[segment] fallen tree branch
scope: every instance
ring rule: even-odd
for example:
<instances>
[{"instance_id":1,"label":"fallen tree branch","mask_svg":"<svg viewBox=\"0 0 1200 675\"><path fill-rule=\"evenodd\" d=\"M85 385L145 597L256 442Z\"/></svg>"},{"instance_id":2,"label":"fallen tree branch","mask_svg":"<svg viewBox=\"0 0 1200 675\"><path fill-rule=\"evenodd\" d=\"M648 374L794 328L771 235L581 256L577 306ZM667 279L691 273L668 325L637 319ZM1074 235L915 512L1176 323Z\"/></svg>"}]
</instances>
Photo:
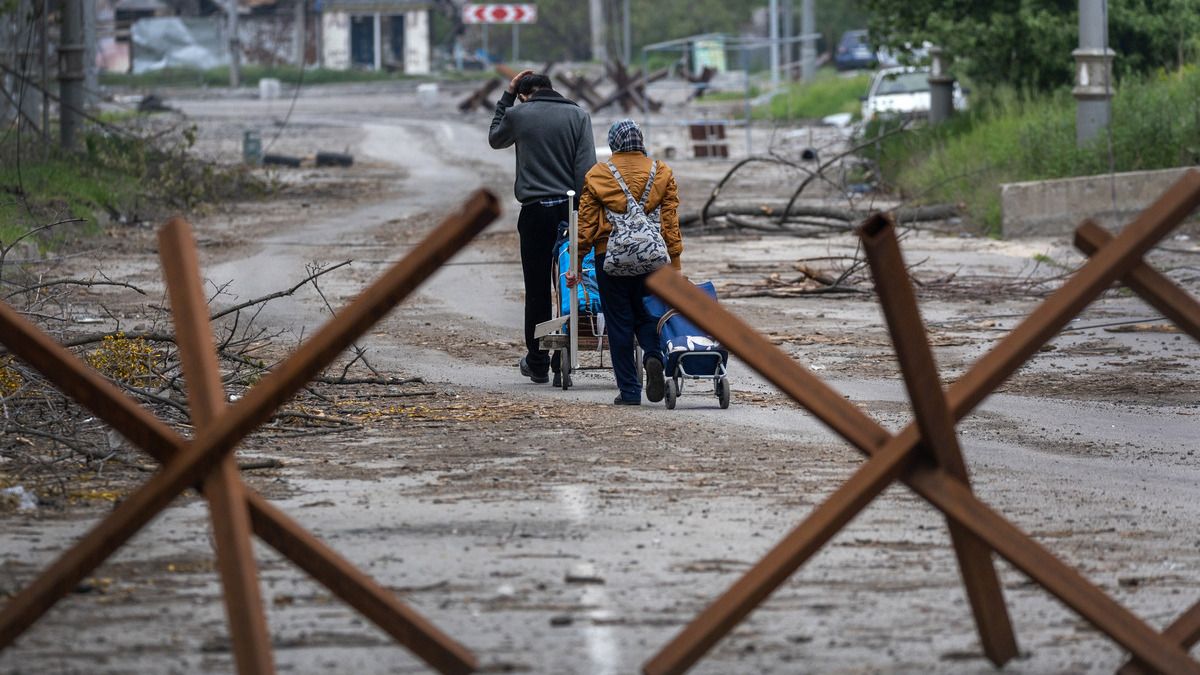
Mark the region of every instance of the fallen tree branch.
<instances>
[{"instance_id":1,"label":"fallen tree branch","mask_svg":"<svg viewBox=\"0 0 1200 675\"><path fill-rule=\"evenodd\" d=\"M713 216L727 216L734 215L768 217L776 218L782 216L781 221L785 223L788 219L808 217L823 218L856 224L870 216L875 210L862 210L825 206L789 205L779 200L762 200L750 201L745 200L723 204L714 212ZM898 223L924 222L942 220L956 216L961 212L958 204L938 204L925 206L887 209L881 212L893 214ZM679 220L682 227L702 219L699 213L681 214Z\"/></svg>"},{"instance_id":2,"label":"fallen tree branch","mask_svg":"<svg viewBox=\"0 0 1200 675\"><path fill-rule=\"evenodd\" d=\"M214 321L227 315L255 305L261 304L270 300L293 295L297 290L321 276L339 268L350 264L352 260L347 260L327 268L317 270L290 288L255 298L210 315L210 321Z\"/></svg>"}]
</instances>

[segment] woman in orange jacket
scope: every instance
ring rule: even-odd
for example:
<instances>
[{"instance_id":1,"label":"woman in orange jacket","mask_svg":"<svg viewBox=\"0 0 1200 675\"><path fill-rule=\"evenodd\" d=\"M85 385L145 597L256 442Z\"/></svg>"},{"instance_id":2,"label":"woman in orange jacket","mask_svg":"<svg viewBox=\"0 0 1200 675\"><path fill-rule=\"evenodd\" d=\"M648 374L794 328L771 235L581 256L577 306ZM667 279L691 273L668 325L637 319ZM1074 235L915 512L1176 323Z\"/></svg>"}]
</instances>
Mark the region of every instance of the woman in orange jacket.
<instances>
[{"instance_id":1,"label":"woman in orange jacket","mask_svg":"<svg viewBox=\"0 0 1200 675\"><path fill-rule=\"evenodd\" d=\"M652 403L662 400L664 393L663 363L655 321L645 310L642 299L646 295L645 282L646 274L634 276L612 276L603 271L603 261L611 228L605 216L605 209L618 213L626 212L627 203L625 195L606 162L598 162L586 174L579 210L578 247L580 258L595 247L596 273L605 319L614 373L620 393L614 403L620 405L640 405L642 390L634 358L635 336L643 351L643 361L646 373L646 396ZM661 206L661 231L672 266L681 270L682 241L679 227L677 186L670 166L647 156L642 131L632 119L624 119L613 124L608 133L608 144L613 154L609 161L617 168L635 199L640 199L647 185L652 164L657 161L655 176L645 210L649 214Z\"/></svg>"}]
</instances>

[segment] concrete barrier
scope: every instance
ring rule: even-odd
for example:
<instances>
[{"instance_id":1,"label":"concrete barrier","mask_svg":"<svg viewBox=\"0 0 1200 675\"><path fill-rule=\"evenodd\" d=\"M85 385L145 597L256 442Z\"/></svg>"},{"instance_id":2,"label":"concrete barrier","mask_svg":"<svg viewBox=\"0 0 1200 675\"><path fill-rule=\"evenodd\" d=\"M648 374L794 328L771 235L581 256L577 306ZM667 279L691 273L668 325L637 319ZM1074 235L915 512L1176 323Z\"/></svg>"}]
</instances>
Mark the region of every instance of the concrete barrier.
<instances>
[{"instance_id":1,"label":"concrete barrier","mask_svg":"<svg viewBox=\"0 0 1200 675\"><path fill-rule=\"evenodd\" d=\"M1001 188L1002 234L1005 239L1026 236L1069 235L1083 218L1091 217L1107 229L1115 230L1125 225L1183 175L1188 167L1174 169L1107 174L1066 179L1003 184ZM1200 215L1194 213L1184 228L1190 231L1196 230Z\"/></svg>"}]
</instances>

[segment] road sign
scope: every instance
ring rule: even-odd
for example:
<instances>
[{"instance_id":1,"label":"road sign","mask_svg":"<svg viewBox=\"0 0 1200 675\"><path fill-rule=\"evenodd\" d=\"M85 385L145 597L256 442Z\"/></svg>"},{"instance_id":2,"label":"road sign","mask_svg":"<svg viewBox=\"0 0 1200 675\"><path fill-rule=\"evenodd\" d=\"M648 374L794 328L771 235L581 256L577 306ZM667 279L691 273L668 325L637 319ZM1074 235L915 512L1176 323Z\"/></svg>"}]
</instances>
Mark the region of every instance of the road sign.
<instances>
[{"instance_id":1,"label":"road sign","mask_svg":"<svg viewBox=\"0 0 1200 675\"><path fill-rule=\"evenodd\" d=\"M536 23L537 15L537 8L535 4L465 4L462 10L462 17L463 23L470 24L531 24Z\"/></svg>"}]
</instances>

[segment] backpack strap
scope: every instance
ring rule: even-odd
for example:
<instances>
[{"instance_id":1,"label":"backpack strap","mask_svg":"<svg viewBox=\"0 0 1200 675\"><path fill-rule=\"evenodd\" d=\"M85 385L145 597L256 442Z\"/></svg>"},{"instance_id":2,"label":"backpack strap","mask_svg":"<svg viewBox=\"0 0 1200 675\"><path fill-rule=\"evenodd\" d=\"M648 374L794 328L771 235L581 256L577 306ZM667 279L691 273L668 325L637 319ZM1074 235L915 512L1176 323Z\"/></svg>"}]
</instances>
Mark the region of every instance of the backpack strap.
<instances>
[{"instance_id":1,"label":"backpack strap","mask_svg":"<svg viewBox=\"0 0 1200 675\"><path fill-rule=\"evenodd\" d=\"M653 158L648 180L643 193L640 203L643 210L644 211L648 202L656 174L657 162Z\"/></svg>"},{"instance_id":2,"label":"backpack strap","mask_svg":"<svg viewBox=\"0 0 1200 675\"><path fill-rule=\"evenodd\" d=\"M636 201L632 195L620 172L612 162L608 160L607 166L627 198L627 202L631 205L636 203Z\"/></svg>"},{"instance_id":3,"label":"backpack strap","mask_svg":"<svg viewBox=\"0 0 1200 675\"><path fill-rule=\"evenodd\" d=\"M606 164L630 203L635 202L630 190L616 166L610 160ZM652 165L650 170L649 177L641 198L640 203L643 210L645 210L652 188L656 174L657 166L657 161L652 159Z\"/></svg>"}]
</instances>

